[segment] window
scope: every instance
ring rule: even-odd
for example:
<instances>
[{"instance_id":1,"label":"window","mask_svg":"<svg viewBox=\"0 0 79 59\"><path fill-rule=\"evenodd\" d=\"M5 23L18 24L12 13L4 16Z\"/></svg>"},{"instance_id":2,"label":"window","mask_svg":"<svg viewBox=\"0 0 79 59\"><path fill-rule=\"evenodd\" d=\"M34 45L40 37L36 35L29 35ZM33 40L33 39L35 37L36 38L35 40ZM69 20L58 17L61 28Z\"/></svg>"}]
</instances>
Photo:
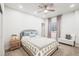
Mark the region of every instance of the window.
<instances>
[{"instance_id":1,"label":"window","mask_svg":"<svg viewBox=\"0 0 79 59\"><path fill-rule=\"evenodd\" d=\"M56 22L52 22L51 25L51 31L56 31Z\"/></svg>"}]
</instances>

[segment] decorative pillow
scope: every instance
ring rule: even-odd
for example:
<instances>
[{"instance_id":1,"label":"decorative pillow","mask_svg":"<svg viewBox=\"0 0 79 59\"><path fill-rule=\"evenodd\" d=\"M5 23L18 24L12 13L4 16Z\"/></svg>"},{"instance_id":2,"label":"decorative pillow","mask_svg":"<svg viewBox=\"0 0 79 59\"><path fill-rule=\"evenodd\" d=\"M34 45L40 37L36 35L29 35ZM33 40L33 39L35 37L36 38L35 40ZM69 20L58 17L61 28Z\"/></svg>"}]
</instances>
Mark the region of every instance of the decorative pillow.
<instances>
[{"instance_id":1,"label":"decorative pillow","mask_svg":"<svg viewBox=\"0 0 79 59\"><path fill-rule=\"evenodd\" d=\"M25 32L23 36L29 36L30 33L29 32Z\"/></svg>"},{"instance_id":2,"label":"decorative pillow","mask_svg":"<svg viewBox=\"0 0 79 59\"><path fill-rule=\"evenodd\" d=\"M66 34L66 39L70 39L69 40L72 38L70 34Z\"/></svg>"},{"instance_id":3,"label":"decorative pillow","mask_svg":"<svg viewBox=\"0 0 79 59\"><path fill-rule=\"evenodd\" d=\"M28 36L23 36L22 39L30 39L30 37Z\"/></svg>"},{"instance_id":4,"label":"decorative pillow","mask_svg":"<svg viewBox=\"0 0 79 59\"><path fill-rule=\"evenodd\" d=\"M31 32L30 35L30 37L36 37L37 36L37 32Z\"/></svg>"}]
</instances>

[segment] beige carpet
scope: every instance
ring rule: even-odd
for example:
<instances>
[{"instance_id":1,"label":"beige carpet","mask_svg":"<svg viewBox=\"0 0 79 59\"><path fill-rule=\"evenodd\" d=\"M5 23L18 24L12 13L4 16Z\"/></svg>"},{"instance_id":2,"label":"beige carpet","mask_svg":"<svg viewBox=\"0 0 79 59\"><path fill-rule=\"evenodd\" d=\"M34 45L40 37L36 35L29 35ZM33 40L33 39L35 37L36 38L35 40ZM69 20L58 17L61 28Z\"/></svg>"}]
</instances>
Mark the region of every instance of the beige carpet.
<instances>
[{"instance_id":1,"label":"beige carpet","mask_svg":"<svg viewBox=\"0 0 79 59\"><path fill-rule=\"evenodd\" d=\"M79 56L79 48L74 47L66 45L60 44L60 47L59 45L58 50L51 56ZM21 48L17 49L13 51L7 52L4 54L7 56L28 56L28 54Z\"/></svg>"},{"instance_id":2,"label":"beige carpet","mask_svg":"<svg viewBox=\"0 0 79 59\"><path fill-rule=\"evenodd\" d=\"M53 55L54 56L79 56L79 48L66 45L62 44L61 43L58 49Z\"/></svg>"},{"instance_id":3,"label":"beige carpet","mask_svg":"<svg viewBox=\"0 0 79 59\"><path fill-rule=\"evenodd\" d=\"M20 48L13 51L10 51L5 53L6 56L28 56L28 54L22 49L24 48Z\"/></svg>"}]
</instances>

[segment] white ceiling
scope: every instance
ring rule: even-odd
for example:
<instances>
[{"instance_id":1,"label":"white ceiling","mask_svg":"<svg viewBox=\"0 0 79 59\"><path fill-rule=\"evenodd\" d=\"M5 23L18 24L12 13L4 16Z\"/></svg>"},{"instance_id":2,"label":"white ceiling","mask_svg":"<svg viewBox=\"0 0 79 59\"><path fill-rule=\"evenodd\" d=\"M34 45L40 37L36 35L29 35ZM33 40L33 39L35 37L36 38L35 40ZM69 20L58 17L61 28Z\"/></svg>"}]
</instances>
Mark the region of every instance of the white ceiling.
<instances>
[{"instance_id":1,"label":"white ceiling","mask_svg":"<svg viewBox=\"0 0 79 59\"><path fill-rule=\"evenodd\" d=\"M6 3L5 6L11 8L24 12L38 17L43 18L52 17L65 13L70 12L76 10L78 10L79 8L79 4L77 3L54 3L54 7L56 11L54 12L43 13L45 12L36 13L34 12L39 11L38 6L39 5L41 4L39 3ZM72 8L68 7L72 4L75 4L75 7ZM24 7L23 8L19 8L20 5Z\"/></svg>"}]
</instances>

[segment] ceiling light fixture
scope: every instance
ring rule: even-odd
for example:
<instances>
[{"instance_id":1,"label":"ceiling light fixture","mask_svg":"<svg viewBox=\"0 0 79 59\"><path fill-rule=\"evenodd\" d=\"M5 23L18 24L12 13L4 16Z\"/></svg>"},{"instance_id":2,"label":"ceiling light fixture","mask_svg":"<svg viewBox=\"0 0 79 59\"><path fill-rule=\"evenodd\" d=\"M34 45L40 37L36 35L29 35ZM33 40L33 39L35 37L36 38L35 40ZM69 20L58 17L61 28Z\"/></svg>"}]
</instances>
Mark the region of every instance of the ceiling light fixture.
<instances>
[{"instance_id":1,"label":"ceiling light fixture","mask_svg":"<svg viewBox=\"0 0 79 59\"><path fill-rule=\"evenodd\" d=\"M48 11L49 10L44 10L44 13L47 13Z\"/></svg>"},{"instance_id":2,"label":"ceiling light fixture","mask_svg":"<svg viewBox=\"0 0 79 59\"><path fill-rule=\"evenodd\" d=\"M21 6L20 4L19 8L23 8L22 4Z\"/></svg>"},{"instance_id":3,"label":"ceiling light fixture","mask_svg":"<svg viewBox=\"0 0 79 59\"><path fill-rule=\"evenodd\" d=\"M68 7L72 8L75 7L75 4L72 4Z\"/></svg>"}]
</instances>

